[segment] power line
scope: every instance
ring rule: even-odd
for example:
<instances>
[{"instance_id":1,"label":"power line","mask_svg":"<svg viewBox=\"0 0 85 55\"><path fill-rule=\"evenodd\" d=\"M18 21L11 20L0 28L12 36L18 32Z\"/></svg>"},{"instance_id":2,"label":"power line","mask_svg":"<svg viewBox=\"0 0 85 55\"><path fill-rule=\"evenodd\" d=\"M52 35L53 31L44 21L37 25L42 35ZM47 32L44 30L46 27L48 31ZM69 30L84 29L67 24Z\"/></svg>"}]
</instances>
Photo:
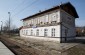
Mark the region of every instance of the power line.
<instances>
[{"instance_id":1,"label":"power line","mask_svg":"<svg viewBox=\"0 0 85 55\"><path fill-rule=\"evenodd\" d=\"M38 1L39 0L36 0L30 4L18 12L13 16L12 17L12 18L18 14L19 14L23 11L29 7L30 7Z\"/></svg>"},{"instance_id":2,"label":"power line","mask_svg":"<svg viewBox=\"0 0 85 55\"><path fill-rule=\"evenodd\" d=\"M21 6L26 0L24 0L19 4L18 5L18 6L13 9L12 12L13 12Z\"/></svg>"}]
</instances>

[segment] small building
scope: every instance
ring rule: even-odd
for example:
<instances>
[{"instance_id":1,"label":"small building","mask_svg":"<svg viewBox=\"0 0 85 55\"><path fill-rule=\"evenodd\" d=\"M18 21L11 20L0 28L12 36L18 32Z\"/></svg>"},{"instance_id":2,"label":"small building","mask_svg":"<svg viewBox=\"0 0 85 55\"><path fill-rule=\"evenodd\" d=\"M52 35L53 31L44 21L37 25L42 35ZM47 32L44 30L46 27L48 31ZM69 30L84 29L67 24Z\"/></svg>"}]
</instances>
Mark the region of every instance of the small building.
<instances>
[{"instance_id":1,"label":"small building","mask_svg":"<svg viewBox=\"0 0 85 55\"><path fill-rule=\"evenodd\" d=\"M22 18L23 22L23 27L24 28L20 29L20 36L23 37L37 37L42 38L40 37L46 38L50 39L49 38L55 39L59 42L63 42L69 40L75 39L76 34L75 23L75 19L78 18L78 15L76 11L74 6L69 2L65 2L67 3L62 3L62 4L51 8L44 11L40 11L40 12L30 16L23 19Z\"/></svg>"}]
</instances>

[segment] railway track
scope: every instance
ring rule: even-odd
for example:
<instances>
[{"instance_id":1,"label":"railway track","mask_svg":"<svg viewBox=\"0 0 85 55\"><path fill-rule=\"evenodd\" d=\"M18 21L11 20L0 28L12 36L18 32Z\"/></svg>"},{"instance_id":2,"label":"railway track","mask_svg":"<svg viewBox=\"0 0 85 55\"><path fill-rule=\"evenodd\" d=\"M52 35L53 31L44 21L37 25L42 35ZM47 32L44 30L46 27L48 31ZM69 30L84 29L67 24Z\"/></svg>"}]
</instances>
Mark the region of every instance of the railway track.
<instances>
[{"instance_id":1,"label":"railway track","mask_svg":"<svg viewBox=\"0 0 85 55\"><path fill-rule=\"evenodd\" d=\"M4 44L16 55L40 55L36 53L36 50L31 47L26 46L15 41L11 40L7 37L3 36L4 37L0 37L0 41L4 43L2 44Z\"/></svg>"}]
</instances>

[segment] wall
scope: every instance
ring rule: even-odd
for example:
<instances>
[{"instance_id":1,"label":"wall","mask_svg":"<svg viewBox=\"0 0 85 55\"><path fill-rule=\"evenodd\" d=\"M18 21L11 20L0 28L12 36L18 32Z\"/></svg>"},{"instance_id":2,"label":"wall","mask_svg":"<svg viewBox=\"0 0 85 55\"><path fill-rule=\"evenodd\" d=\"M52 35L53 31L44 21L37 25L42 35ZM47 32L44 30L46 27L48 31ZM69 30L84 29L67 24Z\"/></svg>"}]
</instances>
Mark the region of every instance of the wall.
<instances>
[{"instance_id":1,"label":"wall","mask_svg":"<svg viewBox=\"0 0 85 55\"><path fill-rule=\"evenodd\" d=\"M60 25L56 25L58 26L51 26L43 27L31 28L21 29L20 31L20 35L23 36L27 36L25 35L30 36L31 34L31 30L33 30L33 35L31 36L36 36L36 32L38 28L39 32L39 36L43 37L44 35L44 29L48 29L47 33L47 37L51 37L52 28L55 28L55 36L53 37L60 37Z\"/></svg>"},{"instance_id":2,"label":"wall","mask_svg":"<svg viewBox=\"0 0 85 55\"><path fill-rule=\"evenodd\" d=\"M35 37L47 37L48 38L49 37L58 38L58 42L60 39L59 40L60 36L60 25L56 25L58 26L53 26L41 27L33 28L21 29L20 32L20 36L25 37L30 37L28 36ZM55 28L55 36L50 35L52 34L52 28ZM44 29L45 29L49 30L47 32L47 36L44 36ZM39 32L39 35L35 35L38 33L36 33L38 28ZM33 34L31 36L31 30L33 30ZM57 40L57 39L56 38L56 40Z\"/></svg>"},{"instance_id":3,"label":"wall","mask_svg":"<svg viewBox=\"0 0 85 55\"><path fill-rule=\"evenodd\" d=\"M23 20L23 26L30 26L30 24L36 25L37 24L41 24L41 21L43 26L45 22L46 24L47 22L50 23L53 21L55 21L60 22L59 11L60 10L53 10L55 11L51 11L37 16L30 18L26 19L28 20Z\"/></svg>"},{"instance_id":4,"label":"wall","mask_svg":"<svg viewBox=\"0 0 85 55\"><path fill-rule=\"evenodd\" d=\"M44 40L44 36L46 38L50 37L48 38L53 37L52 40L54 38L58 41L60 42L60 35L61 37L60 32L61 34L60 29L60 24L57 25L58 22L59 24L60 20L60 10L55 10L50 12L37 16L37 17L30 18L32 19L28 19L24 21L23 20L24 24L23 26L28 26L30 24L28 23L33 24L37 24L41 22L42 22L44 23L42 24L46 26L42 26L40 25L42 27L38 27L32 28L34 27L30 28L25 28L20 30L20 36L25 37L35 37L33 38L38 37L39 40L42 36ZM52 21L56 21L56 25L52 25L51 26L49 25L48 27L48 24L44 24L45 22L48 22L50 25ZM55 36L52 36L52 31L53 27L55 30ZM45 34L44 30L47 29L48 29L47 34L47 36L43 35ZM39 31L39 37L37 34L36 36L37 32L37 28ZM33 34L30 32L33 31ZM38 22L35 22L36 21Z\"/></svg>"},{"instance_id":5,"label":"wall","mask_svg":"<svg viewBox=\"0 0 85 55\"><path fill-rule=\"evenodd\" d=\"M69 40L74 38L76 35L76 34L75 30L76 32L75 27L75 18L66 12L62 10L61 11L60 15L61 14L62 28L61 26L62 32L61 30L62 34L61 32L62 36L63 37L65 38L66 36ZM67 34L66 35L66 33L67 33Z\"/></svg>"}]
</instances>

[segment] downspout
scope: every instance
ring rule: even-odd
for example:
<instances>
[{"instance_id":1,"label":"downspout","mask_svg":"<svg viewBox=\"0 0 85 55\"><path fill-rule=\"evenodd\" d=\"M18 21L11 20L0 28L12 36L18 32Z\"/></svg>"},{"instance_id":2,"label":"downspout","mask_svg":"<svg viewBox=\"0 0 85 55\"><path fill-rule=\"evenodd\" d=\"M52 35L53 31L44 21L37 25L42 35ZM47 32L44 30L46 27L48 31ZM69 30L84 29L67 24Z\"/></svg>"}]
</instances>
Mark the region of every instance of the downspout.
<instances>
[{"instance_id":1,"label":"downspout","mask_svg":"<svg viewBox=\"0 0 85 55\"><path fill-rule=\"evenodd\" d=\"M61 12L62 7L61 6L62 4L59 5L60 13L60 43L63 43L62 38L62 23Z\"/></svg>"}]
</instances>

